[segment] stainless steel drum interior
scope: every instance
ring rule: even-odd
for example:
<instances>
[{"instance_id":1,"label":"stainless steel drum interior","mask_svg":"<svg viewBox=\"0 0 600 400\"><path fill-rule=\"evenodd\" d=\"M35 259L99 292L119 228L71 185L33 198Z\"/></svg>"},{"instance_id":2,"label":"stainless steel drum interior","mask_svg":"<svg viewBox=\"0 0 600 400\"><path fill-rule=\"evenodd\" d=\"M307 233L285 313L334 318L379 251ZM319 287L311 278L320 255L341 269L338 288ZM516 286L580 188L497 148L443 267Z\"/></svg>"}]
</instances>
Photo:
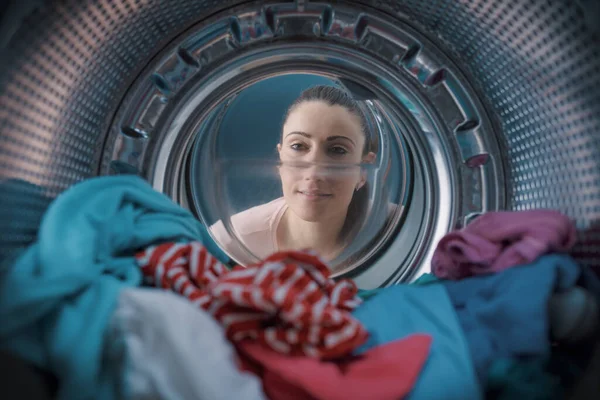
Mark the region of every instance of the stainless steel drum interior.
<instances>
[{"instance_id":1,"label":"stainless steel drum interior","mask_svg":"<svg viewBox=\"0 0 600 400\"><path fill-rule=\"evenodd\" d=\"M401 148L410 169L406 208L385 235L351 275L362 288L376 287L407 280L426 269L435 243L447 230L463 225L482 212L499 209L554 208L576 219L581 241L574 254L582 264L600 266L600 46L593 2L555 1L408 0L396 1L279 1L117 0L109 1L73 1L20 3L3 23L5 38L0 76L0 178L19 179L44 187L50 199L78 181L100 174L137 173L202 218L202 204L189 195L190 154L219 122L219 112L225 101L254 82L287 73L313 73L368 89L370 110L385 123L391 145ZM46 203L32 201L26 186L2 196L2 201L23 202L22 216L7 215L0 210L1 254L31 241ZM209 161L209 145L199 149Z\"/></svg>"}]
</instances>

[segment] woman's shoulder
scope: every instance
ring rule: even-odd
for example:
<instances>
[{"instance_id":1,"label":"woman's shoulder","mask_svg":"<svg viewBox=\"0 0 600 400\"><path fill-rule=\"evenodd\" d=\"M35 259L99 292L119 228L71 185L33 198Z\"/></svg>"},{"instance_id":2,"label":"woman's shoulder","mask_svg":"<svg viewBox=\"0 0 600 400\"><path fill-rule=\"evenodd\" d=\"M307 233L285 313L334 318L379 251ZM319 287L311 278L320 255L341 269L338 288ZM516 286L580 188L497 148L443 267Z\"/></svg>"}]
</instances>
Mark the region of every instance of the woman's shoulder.
<instances>
[{"instance_id":1,"label":"woman's shoulder","mask_svg":"<svg viewBox=\"0 0 600 400\"><path fill-rule=\"evenodd\" d=\"M236 230L241 234L251 234L260 231L269 230L271 229L272 221L285 205L285 202L283 198L279 198L267 203L256 206L241 212L232 216L232 223Z\"/></svg>"},{"instance_id":2,"label":"woman's shoulder","mask_svg":"<svg viewBox=\"0 0 600 400\"><path fill-rule=\"evenodd\" d=\"M281 210L285 206L285 202L283 198L279 198L267 203L258 205L233 215L231 218L231 222L235 230L242 235L247 235L271 229L271 224L272 220ZM218 223L223 224L220 220Z\"/></svg>"},{"instance_id":3,"label":"woman's shoulder","mask_svg":"<svg viewBox=\"0 0 600 400\"><path fill-rule=\"evenodd\" d=\"M242 244L252 251L256 257L263 258L267 256L275 251L274 244L272 239L273 227L273 222L281 215L286 205L282 197L265 204L259 205L235 214L231 218L231 223L237 235L238 240L231 236L226 228L222 219L218 221L210 227L210 231L213 237L224 250L238 262L245 264L255 262L252 258L248 259L248 251L239 245Z\"/></svg>"}]
</instances>

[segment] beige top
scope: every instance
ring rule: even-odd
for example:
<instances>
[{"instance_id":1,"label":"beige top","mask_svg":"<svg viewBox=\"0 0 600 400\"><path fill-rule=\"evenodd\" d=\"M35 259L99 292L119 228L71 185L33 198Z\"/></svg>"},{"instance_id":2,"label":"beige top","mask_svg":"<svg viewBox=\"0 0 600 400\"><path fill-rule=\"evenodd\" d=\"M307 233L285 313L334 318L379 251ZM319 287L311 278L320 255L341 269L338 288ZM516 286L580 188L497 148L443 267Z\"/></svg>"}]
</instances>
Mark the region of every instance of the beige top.
<instances>
[{"instance_id":1,"label":"beige top","mask_svg":"<svg viewBox=\"0 0 600 400\"><path fill-rule=\"evenodd\" d=\"M279 250L277 242L277 228L284 214L288 207L283 196L268 203L256 206L231 216L231 223L235 233L250 252L261 261ZM222 221L220 220L210 227L210 231L219 246L239 263L247 265L257 261L248 254L248 251L243 249L235 238L231 237ZM392 213L398 206L390 202L388 206L388 216Z\"/></svg>"},{"instance_id":2,"label":"beige top","mask_svg":"<svg viewBox=\"0 0 600 400\"><path fill-rule=\"evenodd\" d=\"M253 207L249 209L236 214L231 217L231 223L236 234L245 246L257 257L261 260L278 251L277 238L276 239L277 228L281 219L287 208L287 204L282 197L268 203ZM210 231L220 246L236 260L243 264L249 264L255 262L240 245L236 239L231 237L227 231L222 221L218 221L210 227Z\"/></svg>"}]
</instances>

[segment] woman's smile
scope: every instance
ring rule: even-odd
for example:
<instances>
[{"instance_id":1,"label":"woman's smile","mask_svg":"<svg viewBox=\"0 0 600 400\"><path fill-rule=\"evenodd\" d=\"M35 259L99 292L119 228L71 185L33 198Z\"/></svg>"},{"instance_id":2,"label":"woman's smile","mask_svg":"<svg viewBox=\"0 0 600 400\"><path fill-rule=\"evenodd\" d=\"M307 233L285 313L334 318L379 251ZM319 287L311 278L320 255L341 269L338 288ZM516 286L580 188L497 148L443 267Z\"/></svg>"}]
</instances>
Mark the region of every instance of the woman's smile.
<instances>
[{"instance_id":1,"label":"woman's smile","mask_svg":"<svg viewBox=\"0 0 600 400\"><path fill-rule=\"evenodd\" d=\"M334 196L330 193L327 193L322 191L316 190L299 190L295 192L307 200L316 201L318 201L328 199Z\"/></svg>"}]
</instances>

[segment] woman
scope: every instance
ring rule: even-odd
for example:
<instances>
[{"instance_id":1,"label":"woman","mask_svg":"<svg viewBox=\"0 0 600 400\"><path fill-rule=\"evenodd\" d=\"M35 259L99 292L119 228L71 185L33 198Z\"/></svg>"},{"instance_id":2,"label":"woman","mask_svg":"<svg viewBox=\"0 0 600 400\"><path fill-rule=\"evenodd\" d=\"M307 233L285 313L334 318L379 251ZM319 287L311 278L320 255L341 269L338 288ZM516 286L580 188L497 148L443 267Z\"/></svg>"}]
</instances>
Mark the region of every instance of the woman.
<instances>
[{"instance_id":1,"label":"woman","mask_svg":"<svg viewBox=\"0 0 600 400\"><path fill-rule=\"evenodd\" d=\"M352 239L361 227L368 211L369 197L366 174L358 164L374 162L375 154L370 151L366 119L357 102L342 90L331 86L315 86L304 91L289 109L284 120L281 139L277 149L281 163L279 170L284 196L269 203L257 206L232 216L231 222L235 232L247 248L258 258L263 258L277 251L311 249L328 261L335 259ZM246 253L228 233L221 220L209 228L222 248L243 264L251 263Z\"/></svg>"}]
</instances>

